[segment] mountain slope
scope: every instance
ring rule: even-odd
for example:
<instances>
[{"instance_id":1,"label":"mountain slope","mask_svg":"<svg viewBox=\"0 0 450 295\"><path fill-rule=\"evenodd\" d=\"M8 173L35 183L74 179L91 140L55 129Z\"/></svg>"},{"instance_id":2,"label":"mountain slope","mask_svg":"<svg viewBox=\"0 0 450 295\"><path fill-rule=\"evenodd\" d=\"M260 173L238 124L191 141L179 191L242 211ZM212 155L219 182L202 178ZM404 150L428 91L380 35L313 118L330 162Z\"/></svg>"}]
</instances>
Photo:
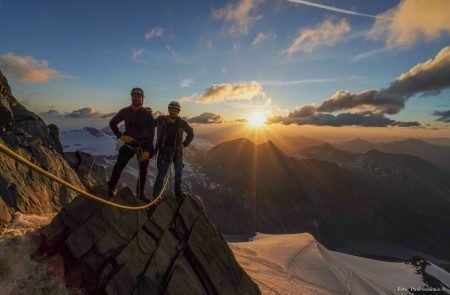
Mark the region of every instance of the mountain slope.
<instances>
[{"instance_id":1,"label":"mountain slope","mask_svg":"<svg viewBox=\"0 0 450 295\"><path fill-rule=\"evenodd\" d=\"M328 250L309 234L274 235L258 234L251 242L231 243L230 245L236 257L239 262L260 287L263 294L319 294L323 295L340 294L406 294L406 289L411 288L419 289L432 288L441 290L450 284L450 274L432 264L426 265L424 269L417 268L413 265L402 262L388 262L358 257ZM450 292L440 294L450 294Z\"/></svg>"}]
</instances>

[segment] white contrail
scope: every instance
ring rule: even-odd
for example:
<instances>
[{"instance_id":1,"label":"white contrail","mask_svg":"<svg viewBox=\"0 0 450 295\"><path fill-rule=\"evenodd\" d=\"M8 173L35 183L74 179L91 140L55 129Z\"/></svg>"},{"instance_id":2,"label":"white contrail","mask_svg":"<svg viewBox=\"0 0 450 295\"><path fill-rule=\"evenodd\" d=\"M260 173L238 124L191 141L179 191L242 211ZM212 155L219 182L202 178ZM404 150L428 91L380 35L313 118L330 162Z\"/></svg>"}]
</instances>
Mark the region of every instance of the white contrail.
<instances>
[{"instance_id":1,"label":"white contrail","mask_svg":"<svg viewBox=\"0 0 450 295\"><path fill-rule=\"evenodd\" d=\"M345 14L355 15L359 16L363 16L372 18L376 18L390 20L390 18L382 17L374 15L366 14L353 11L349 10L342 9L331 6L316 3L308 1L300 0L287 0L290 2L302 4L315 7L333 11Z\"/></svg>"}]
</instances>

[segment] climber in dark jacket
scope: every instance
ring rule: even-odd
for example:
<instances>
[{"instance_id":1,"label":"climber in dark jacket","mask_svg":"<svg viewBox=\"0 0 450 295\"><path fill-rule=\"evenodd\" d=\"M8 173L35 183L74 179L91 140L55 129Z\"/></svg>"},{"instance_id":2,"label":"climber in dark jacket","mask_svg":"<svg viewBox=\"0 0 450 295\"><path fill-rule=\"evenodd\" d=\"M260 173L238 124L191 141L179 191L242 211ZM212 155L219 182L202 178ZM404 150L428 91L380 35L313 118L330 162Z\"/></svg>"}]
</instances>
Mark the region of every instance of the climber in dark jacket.
<instances>
[{"instance_id":1,"label":"climber in dark jacket","mask_svg":"<svg viewBox=\"0 0 450 295\"><path fill-rule=\"evenodd\" d=\"M156 150L158 154L157 161L158 174L154 185L153 196L155 199L161 191L163 186L163 182L171 163L174 163L175 177L175 183L174 187L176 196L179 198L185 196L181 189L182 181L182 171L184 166L183 159L183 150L190 144L194 137L193 128L184 120L179 117L179 113L181 109L180 104L173 100L168 106L169 116L160 116L156 119L157 131L157 137ZM184 140L183 135L184 131L187 135Z\"/></svg>"},{"instance_id":2,"label":"climber in dark jacket","mask_svg":"<svg viewBox=\"0 0 450 295\"><path fill-rule=\"evenodd\" d=\"M149 165L149 159L153 157L154 151L153 146L155 121L153 117L151 108L147 108L143 107L144 91L140 88L132 88L131 95L132 104L128 107L121 109L111 120L109 125L114 134L125 144L120 148L117 161L114 166L111 177L108 183L108 194L113 197L116 193L116 186L124 168L133 156L137 155L139 163L139 176L136 188L136 193L139 198L145 200L144 192L148 165ZM121 133L117 125L124 120L125 123L125 132Z\"/></svg>"}]
</instances>

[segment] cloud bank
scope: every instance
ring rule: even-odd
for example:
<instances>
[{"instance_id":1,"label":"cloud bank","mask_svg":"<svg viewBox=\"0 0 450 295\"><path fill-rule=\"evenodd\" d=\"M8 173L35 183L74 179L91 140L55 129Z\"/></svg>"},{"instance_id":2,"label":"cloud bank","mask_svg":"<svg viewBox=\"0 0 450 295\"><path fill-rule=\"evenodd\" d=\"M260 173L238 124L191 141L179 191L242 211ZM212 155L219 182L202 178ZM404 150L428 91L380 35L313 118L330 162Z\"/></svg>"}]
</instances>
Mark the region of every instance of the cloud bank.
<instances>
[{"instance_id":1,"label":"cloud bank","mask_svg":"<svg viewBox=\"0 0 450 295\"><path fill-rule=\"evenodd\" d=\"M389 119L384 115L389 114L397 114L404 108L407 101L410 97L420 94L423 96L436 95L446 88L450 87L450 46L444 48L433 58L418 64L405 73L403 73L391 82L388 87L377 90L364 90L358 93L354 93L344 90L340 90L320 104L306 104L301 106L292 112L286 117L272 117L267 120L268 123L277 123L292 124L290 123L336 126L356 125L370 127L397 126L404 127L420 126L419 122L402 122ZM434 116L441 116L436 120L447 122L448 117L446 112L435 111ZM344 112L338 115L328 114L334 112Z\"/></svg>"}]
</instances>

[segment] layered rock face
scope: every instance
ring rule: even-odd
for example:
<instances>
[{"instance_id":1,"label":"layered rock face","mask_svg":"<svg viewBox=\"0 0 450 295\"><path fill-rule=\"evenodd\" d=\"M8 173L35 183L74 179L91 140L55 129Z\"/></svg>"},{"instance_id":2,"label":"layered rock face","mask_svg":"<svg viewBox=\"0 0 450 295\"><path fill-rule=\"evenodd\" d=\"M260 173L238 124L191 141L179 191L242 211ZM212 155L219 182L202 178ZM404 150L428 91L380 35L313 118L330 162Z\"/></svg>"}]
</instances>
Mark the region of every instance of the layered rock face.
<instances>
[{"instance_id":1,"label":"layered rock face","mask_svg":"<svg viewBox=\"0 0 450 295\"><path fill-rule=\"evenodd\" d=\"M83 189L84 186L75 172L64 159L62 146L59 140L57 125L48 125L38 116L21 105L12 94L11 89L5 76L0 72L0 143L7 146L18 154L63 179ZM54 212L60 209L64 204L68 203L76 196L75 192L69 190L41 175L1 153L0 154L0 205L3 216L7 216L6 210L10 213L17 211L36 214ZM0 218L0 223L4 222L4 218Z\"/></svg>"},{"instance_id":2,"label":"layered rock face","mask_svg":"<svg viewBox=\"0 0 450 295\"><path fill-rule=\"evenodd\" d=\"M97 186L100 186L105 184L107 180L107 175L106 170L103 166L99 165L95 162L95 158L91 155L87 153L80 151L74 152L68 152L64 153L65 159L69 164L77 173L80 179L87 189L92 189Z\"/></svg>"},{"instance_id":3,"label":"layered rock face","mask_svg":"<svg viewBox=\"0 0 450 295\"><path fill-rule=\"evenodd\" d=\"M90 293L99 292L109 294L260 294L258 287L239 266L226 242L206 216L200 202L196 197L188 196L183 201L178 201L169 192L157 206L140 212L118 209L83 198L77 198L57 215L50 225L43 229L42 234L44 238L41 251L50 255L59 252L65 256L65 273L66 281L70 286L86 288ZM124 187L113 200L123 204L136 204L129 189Z\"/></svg>"}]
</instances>

